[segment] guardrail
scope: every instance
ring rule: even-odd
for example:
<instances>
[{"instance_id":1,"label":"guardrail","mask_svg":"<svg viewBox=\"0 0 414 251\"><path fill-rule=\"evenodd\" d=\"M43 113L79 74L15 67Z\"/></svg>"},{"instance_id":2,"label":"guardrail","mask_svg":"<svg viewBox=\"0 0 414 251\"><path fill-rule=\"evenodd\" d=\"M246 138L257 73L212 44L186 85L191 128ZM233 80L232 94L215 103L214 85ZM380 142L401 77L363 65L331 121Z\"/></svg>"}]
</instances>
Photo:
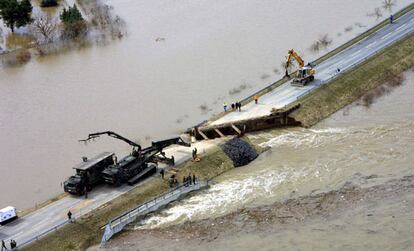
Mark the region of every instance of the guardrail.
<instances>
[{"instance_id":1,"label":"guardrail","mask_svg":"<svg viewBox=\"0 0 414 251\"><path fill-rule=\"evenodd\" d=\"M46 230L27 240L22 241L24 242L17 243L17 245L15 249L7 249L10 250L17 250L29 244L34 241L38 240L43 237L50 233L55 231L67 224L71 222L71 220L66 219L64 220L52 227ZM77 214L77 216L73 216L72 219L72 221L76 221L75 220L83 215L88 213L94 210L94 208L92 208L86 211L79 211ZM4 241L8 242L10 239Z\"/></svg>"},{"instance_id":2,"label":"guardrail","mask_svg":"<svg viewBox=\"0 0 414 251\"><path fill-rule=\"evenodd\" d=\"M199 181L195 184L191 185L181 185L144 203L134 208L119 216L112 219L105 225L105 230L101 242L102 247L113 235L122 231L125 226L137 220L138 216L143 216L151 212L153 212L166 205L193 191L199 190L203 188L208 186L208 181L205 182Z\"/></svg>"}]
</instances>

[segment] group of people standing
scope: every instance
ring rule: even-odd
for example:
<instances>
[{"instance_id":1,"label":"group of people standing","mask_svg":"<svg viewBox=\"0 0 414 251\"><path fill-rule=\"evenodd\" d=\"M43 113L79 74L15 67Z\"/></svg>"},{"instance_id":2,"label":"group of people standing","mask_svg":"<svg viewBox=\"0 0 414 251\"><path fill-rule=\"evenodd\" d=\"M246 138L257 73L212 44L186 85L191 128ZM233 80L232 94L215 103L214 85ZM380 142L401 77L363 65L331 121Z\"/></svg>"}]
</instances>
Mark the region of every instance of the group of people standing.
<instances>
[{"instance_id":1,"label":"group of people standing","mask_svg":"<svg viewBox=\"0 0 414 251\"><path fill-rule=\"evenodd\" d=\"M186 178L184 175L183 180L183 182L184 186L188 186L194 184L195 186L196 182L196 177L194 173L191 177L191 174L189 174Z\"/></svg>"},{"instance_id":2,"label":"group of people standing","mask_svg":"<svg viewBox=\"0 0 414 251\"><path fill-rule=\"evenodd\" d=\"M231 108L233 111L236 110L241 111L241 106L242 106L241 102L236 102L231 104ZM227 104L225 101L223 104L224 112L227 112Z\"/></svg>"},{"instance_id":3,"label":"group of people standing","mask_svg":"<svg viewBox=\"0 0 414 251\"><path fill-rule=\"evenodd\" d=\"M240 113L241 111L242 104L241 102L231 103L231 108L233 111L238 110ZM259 96L254 94L253 99L256 105L257 103L258 105ZM227 104L225 101L223 104L224 112L227 112Z\"/></svg>"},{"instance_id":4,"label":"group of people standing","mask_svg":"<svg viewBox=\"0 0 414 251\"><path fill-rule=\"evenodd\" d=\"M187 187L187 186L191 185L195 185L196 183L197 178L194 173L193 175L189 174L188 176L184 176L183 179L183 185ZM170 189L171 188L178 187L179 183L174 173L173 175L171 175L168 181Z\"/></svg>"}]
</instances>

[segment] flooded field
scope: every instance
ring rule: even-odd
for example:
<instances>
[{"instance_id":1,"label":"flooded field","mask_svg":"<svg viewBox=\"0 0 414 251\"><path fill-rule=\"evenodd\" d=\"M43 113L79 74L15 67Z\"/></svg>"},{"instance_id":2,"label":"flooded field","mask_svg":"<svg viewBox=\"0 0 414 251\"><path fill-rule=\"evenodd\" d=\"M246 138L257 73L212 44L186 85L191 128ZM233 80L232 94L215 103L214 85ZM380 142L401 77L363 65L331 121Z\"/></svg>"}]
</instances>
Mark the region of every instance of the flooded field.
<instances>
[{"instance_id":1,"label":"flooded field","mask_svg":"<svg viewBox=\"0 0 414 251\"><path fill-rule=\"evenodd\" d=\"M248 166L235 169L220 176L210 188L141 221L128 233L112 242L108 249L119 248L150 250L178 250L184 247L189 250L227 250L231 247L241 250L274 250L276 243L278 248L293 250L337 249L358 250L376 249L385 250L411 250L413 243L411 239L414 215L410 209L414 204L413 189L414 182L412 165L414 158L412 154L414 138L414 114L412 110L414 89L414 72L410 71L405 74L404 84L385 96L379 98L368 108L354 104L338 112L312 129L274 130L249 136L253 140L271 148ZM170 242L169 246L159 246L160 242Z\"/></svg>"},{"instance_id":2,"label":"flooded field","mask_svg":"<svg viewBox=\"0 0 414 251\"><path fill-rule=\"evenodd\" d=\"M46 199L62 191L61 182L72 173L71 167L81 160L81 156L91 156L102 151L114 151L121 155L130 150L128 145L110 138L85 146L77 142L89 133L104 130L112 130L143 144L178 133L220 111L223 101L231 102L265 86L280 77L282 73L281 66L288 49L295 47L308 62L325 53L325 49L314 51L313 43L327 34L332 41L328 48L333 48L362 32L395 11L412 2L408 0L397 0L391 11L383 6L383 1L364 0L358 1L327 0L309 1L217 1L155 1L112 0L108 2L127 23L128 36L117 42L46 57L34 58L22 67L0 67L0 152L1 166L0 189L13 192L1 194L0 203L24 208ZM291 153L292 163L306 163L315 167L321 172L325 171L323 164ZM275 182L268 179L266 175L292 175L282 166L276 174L264 169L260 176L264 184ZM339 128L338 137L345 137L363 132ZM309 131L291 131L294 137L308 137ZM318 180L317 171L304 169L302 176L312 175ZM262 140L268 144L275 144L273 135ZM380 8L382 17L373 16L375 8ZM265 155L256 165L267 166ZM295 151L307 151L306 144ZM2 39L3 44L15 40ZM338 158L345 158L339 151ZM322 128L321 137L325 135Z\"/></svg>"}]
</instances>

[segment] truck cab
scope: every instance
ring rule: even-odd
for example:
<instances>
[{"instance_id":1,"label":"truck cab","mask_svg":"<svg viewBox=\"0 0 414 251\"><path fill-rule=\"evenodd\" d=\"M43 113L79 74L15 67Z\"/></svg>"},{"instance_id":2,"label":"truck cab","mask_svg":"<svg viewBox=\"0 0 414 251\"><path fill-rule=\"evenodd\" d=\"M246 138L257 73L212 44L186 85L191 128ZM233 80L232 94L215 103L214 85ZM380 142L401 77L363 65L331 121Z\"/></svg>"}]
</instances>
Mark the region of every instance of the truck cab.
<instances>
[{"instance_id":1,"label":"truck cab","mask_svg":"<svg viewBox=\"0 0 414 251\"><path fill-rule=\"evenodd\" d=\"M68 178L64 183L64 191L74 195L83 195L87 191L92 190L92 187L102 182L102 171L114 163L114 153L104 152L90 159L84 158L83 162L74 167L76 174Z\"/></svg>"}]
</instances>

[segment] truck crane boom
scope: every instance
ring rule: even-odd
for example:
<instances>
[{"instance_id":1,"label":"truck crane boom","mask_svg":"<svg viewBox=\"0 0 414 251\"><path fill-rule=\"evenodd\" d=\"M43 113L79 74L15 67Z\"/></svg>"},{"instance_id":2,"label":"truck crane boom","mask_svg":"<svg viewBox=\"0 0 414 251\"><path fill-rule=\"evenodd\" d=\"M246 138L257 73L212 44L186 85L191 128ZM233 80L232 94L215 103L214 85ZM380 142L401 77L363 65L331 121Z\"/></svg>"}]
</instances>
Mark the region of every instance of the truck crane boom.
<instances>
[{"instance_id":1,"label":"truck crane boom","mask_svg":"<svg viewBox=\"0 0 414 251\"><path fill-rule=\"evenodd\" d=\"M100 137L100 135L101 135L105 134L109 136L123 141L127 143L135 148L138 148L135 150L139 151L143 148L138 144L116 133L112 131L103 131L105 132L100 132L89 134L87 139L81 140L78 141L82 142L86 142L92 140L92 139Z\"/></svg>"}]
</instances>

